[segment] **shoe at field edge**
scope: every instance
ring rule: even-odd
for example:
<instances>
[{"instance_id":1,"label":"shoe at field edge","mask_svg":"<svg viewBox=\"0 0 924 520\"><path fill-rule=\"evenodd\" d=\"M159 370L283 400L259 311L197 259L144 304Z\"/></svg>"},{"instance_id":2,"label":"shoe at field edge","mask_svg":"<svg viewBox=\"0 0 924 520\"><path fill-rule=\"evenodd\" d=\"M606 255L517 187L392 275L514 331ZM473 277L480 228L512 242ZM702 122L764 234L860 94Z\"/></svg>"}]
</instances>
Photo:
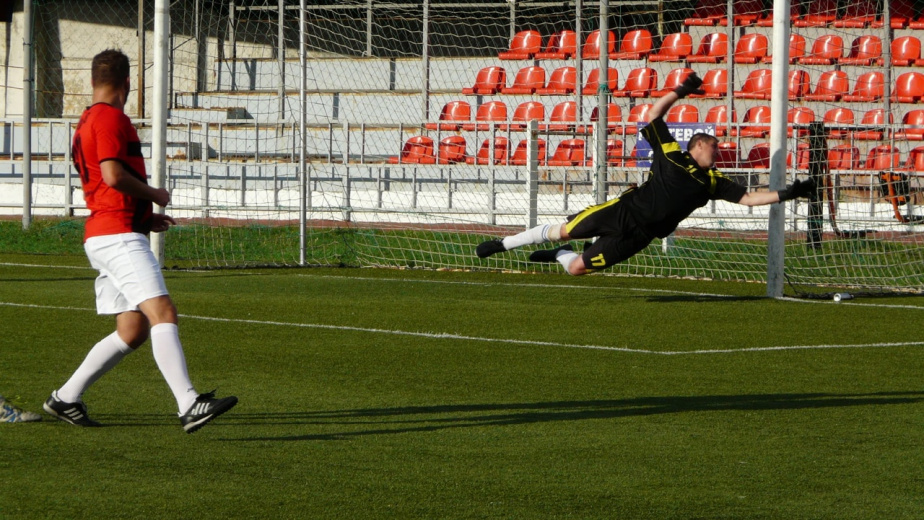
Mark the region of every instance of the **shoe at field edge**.
<instances>
[{"instance_id":1,"label":"shoe at field edge","mask_svg":"<svg viewBox=\"0 0 924 520\"><path fill-rule=\"evenodd\" d=\"M573 251L573 247L569 242L559 247L549 250L537 250L530 254L529 261L534 262L555 262L558 252L565 250L566 251Z\"/></svg>"},{"instance_id":2,"label":"shoe at field edge","mask_svg":"<svg viewBox=\"0 0 924 520\"><path fill-rule=\"evenodd\" d=\"M186 433L193 433L209 422L213 419L226 412L235 406L239 400L234 396L216 399L213 391L208 393L200 394L190 409L179 418Z\"/></svg>"},{"instance_id":3,"label":"shoe at field edge","mask_svg":"<svg viewBox=\"0 0 924 520\"><path fill-rule=\"evenodd\" d=\"M99 427L101 424L89 418L86 405L80 401L72 403L68 403L61 400L56 397L56 392L53 392L43 405L45 411L61 420L74 425L84 427Z\"/></svg>"},{"instance_id":4,"label":"shoe at field edge","mask_svg":"<svg viewBox=\"0 0 924 520\"><path fill-rule=\"evenodd\" d=\"M12 423L31 422L41 421L42 416L36 413L23 410L17 406L5 400L5 398L0 397L0 422Z\"/></svg>"},{"instance_id":5,"label":"shoe at field edge","mask_svg":"<svg viewBox=\"0 0 924 520\"><path fill-rule=\"evenodd\" d=\"M498 239L486 241L478 245L476 249L476 253L479 258L486 258L495 254L506 251L502 241Z\"/></svg>"}]
</instances>

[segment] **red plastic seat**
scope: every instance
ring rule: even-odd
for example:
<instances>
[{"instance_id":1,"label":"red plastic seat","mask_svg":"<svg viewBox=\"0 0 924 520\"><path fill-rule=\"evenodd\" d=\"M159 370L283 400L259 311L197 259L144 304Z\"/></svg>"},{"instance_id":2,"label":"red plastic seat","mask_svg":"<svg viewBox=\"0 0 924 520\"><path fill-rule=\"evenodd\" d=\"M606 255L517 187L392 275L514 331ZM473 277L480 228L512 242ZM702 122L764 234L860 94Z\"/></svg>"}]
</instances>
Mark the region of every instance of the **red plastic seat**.
<instances>
[{"instance_id":1,"label":"red plastic seat","mask_svg":"<svg viewBox=\"0 0 924 520\"><path fill-rule=\"evenodd\" d=\"M509 141L506 137L498 136L493 139L493 155L492 152L492 139L485 139L475 157L470 156L465 159L468 164L474 164L485 165L489 164L498 165L506 165L509 161Z\"/></svg>"},{"instance_id":2,"label":"red plastic seat","mask_svg":"<svg viewBox=\"0 0 924 520\"><path fill-rule=\"evenodd\" d=\"M722 18L726 16L726 3L722 0L699 0L695 7L691 17L685 19L684 24L688 26L716 26Z\"/></svg>"},{"instance_id":3,"label":"red plastic seat","mask_svg":"<svg viewBox=\"0 0 924 520\"><path fill-rule=\"evenodd\" d=\"M831 102L838 101L849 92L849 80L846 72L841 70L830 70L822 73L813 92L804 96L804 99L811 101L826 101Z\"/></svg>"},{"instance_id":4,"label":"red plastic seat","mask_svg":"<svg viewBox=\"0 0 924 520\"><path fill-rule=\"evenodd\" d=\"M545 87L545 80L546 74L544 68L537 66L527 66L519 70L515 76L513 84L509 87L502 87L500 92L504 94L531 94L535 93L537 89Z\"/></svg>"},{"instance_id":5,"label":"red plastic seat","mask_svg":"<svg viewBox=\"0 0 924 520\"><path fill-rule=\"evenodd\" d=\"M839 28L864 28L869 26L877 17L877 6L875 0L851 0L846 3L844 14L833 22L833 26Z\"/></svg>"},{"instance_id":6,"label":"red plastic seat","mask_svg":"<svg viewBox=\"0 0 924 520\"><path fill-rule=\"evenodd\" d=\"M916 66L924 65L924 60L921 59L921 42L916 36L901 36L892 41L890 48L891 50L891 64L897 66ZM883 65L884 60L880 59L877 64Z\"/></svg>"},{"instance_id":7,"label":"red plastic seat","mask_svg":"<svg viewBox=\"0 0 924 520\"><path fill-rule=\"evenodd\" d=\"M728 50L728 36L724 33L710 33L703 37L695 54L689 55L686 60L690 63L716 63L724 61L727 56Z\"/></svg>"},{"instance_id":8,"label":"red plastic seat","mask_svg":"<svg viewBox=\"0 0 924 520\"><path fill-rule=\"evenodd\" d=\"M789 40L789 63L794 64L801 57L805 56L806 42L804 36L791 32ZM762 57L760 61L762 63L772 63L772 56Z\"/></svg>"},{"instance_id":9,"label":"red plastic seat","mask_svg":"<svg viewBox=\"0 0 924 520\"><path fill-rule=\"evenodd\" d=\"M735 98L750 99L770 99L772 86L772 73L771 69L755 69L749 73L740 91L734 91Z\"/></svg>"},{"instance_id":10,"label":"red plastic seat","mask_svg":"<svg viewBox=\"0 0 924 520\"><path fill-rule=\"evenodd\" d=\"M847 144L833 146L829 149L827 158L829 170L855 170L860 168L860 153L858 147Z\"/></svg>"},{"instance_id":11,"label":"red plastic seat","mask_svg":"<svg viewBox=\"0 0 924 520\"><path fill-rule=\"evenodd\" d=\"M770 144L765 142L763 143L758 143L751 148L745 161L748 168L761 169L768 169L770 166Z\"/></svg>"},{"instance_id":12,"label":"red plastic seat","mask_svg":"<svg viewBox=\"0 0 924 520\"><path fill-rule=\"evenodd\" d=\"M753 25L765 14L764 2L761 0L737 0L734 5L733 25L743 27ZM720 26L728 26L728 18L723 16L719 21Z\"/></svg>"},{"instance_id":13,"label":"red plastic seat","mask_svg":"<svg viewBox=\"0 0 924 520\"><path fill-rule=\"evenodd\" d=\"M914 109L905 113L902 118L902 129L896 132L894 136L895 140L910 140L919 141L924 140L924 109Z\"/></svg>"},{"instance_id":14,"label":"red plastic seat","mask_svg":"<svg viewBox=\"0 0 924 520\"><path fill-rule=\"evenodd\" d=\"M527 148L528 144L528 140L521 140L514 151L510 161L510 165L523 166L527 165L528 161ZM542 139L537 139L537 153L539 165L545 165L547 149L546 141Z\"/></svg>"},{"instance_id":15,"label":"red plastic seat","mask_svg":"<svg viewBox=\"0 0 924 520\"><path fill-rule=\"evenodd\" d=\"M837 17L837 0L813 0L809 5L805 15L792 19L792 24L796 27L824 27L834 22Z\"/></svg>"},{"instance_id":16,"label":"red plastic seat","mask_svg":"<svg viewBox=\"0 0 924 520\"><path fill-rule=\"evenodd\" d=\"M761 138L766 136L770 131L771 108L766 105L750 107L745 113L741 125L737 131L733 130L731 135L739 135L742 137L754 137Z\"/></svg>"},{"instance_id":17,"label":"red plastic seat","mask_svg":"<svg viewBox=\"0 0 924 520\"><path fill-rule=\"evenodd\" d=\"M788 99L792 101L800 100L805 96L810 93L811 85L811 80L807 71L799 69L789 70L788 79Z\"/></svg>"},{"instance_id":18,"label":"red plastic seat","mask_svg":"<svg viewBox=\"0 0 924 520\"><path fill-rule=\"evenodd\" d=\"M773 13L772 9L767 9L764 15L758 18L756 25L759 27L773 27ZM801 2L797 1L792 1L790 4L790 23L800 18L803 13L801 6Z\"/></svg>"},{"instance_id":19,"label":"red plastic seat","mask_svg":"<svg viewBox=\"0 0 924 520\"><path fill-rule=\"evenodd\" d=\"M924 94L924 74L917 72L906 72L898 76L893 89L892 100L902 103L913 103L920 102Z\"/></svg>"},{"instance_id":20,"label":"red plastic seat","mask_svg":"<svg viewBox=\"0 0 924 520\"><path fill-rule=\"evenodd\" d=\"M533 58L541 49L542 37L538 30L525 30L516 33L510 42L508 50L497 55L500 60L524 60Z\"/></svg>"},{"instance_id":21,"label":"red plastic seat","mask_svg":"<svg viewBox=\"0 0 924 520\"><path fill-rule=\"evenodd\" d=\"M467 145L464 136L453 135L445 138L440 141L439 149L437 159L438 164L450 164L464 162L466 161L466 151Z\"/></svg>"},{"instance_id":22,"label":"red plastic seat","mask_svg":"<svg viewBox=\"0 0 924 520\"><path fill-rule=\"evenodd\" d=\"M591 70L588 76L587 82L581 91L585 95L596 95L599 89L600 69L596 68ZM609 67L607 77L608 75L607 84L609 92L613 92L618 90L618 69Z\"/></svg>"},{"instance_id":23,"label":"red plastic seat","mask_svg":"<svg viewBox=\"0 0 924 520\"><path fill-rule=\"evenodd\" d=\"M692 54L692 36L688 33L672 33L664 37L658 52L647 55L650 62L666 62L683 61L688 55Z\"/></svg>"},{"instance_id":24,"label":"red plastic seat","mask_svg":"<svg viewBox=\"0 0 924 520\"><path fill-rule=\"evenodd\" d=\"M540 130L547 131L566 131L574 129L576 124L576 103L573 101L564 101L554 106L549 116L549 124L545 125L540 125Z\"/></svg>"},{"instance_id":25,"label":"red plastic seat","mask_svg":"<svg viewBox=\"0 0 924 520\"><path fill-rule=\"evenodd\" d=\"M815 121L815 116L814 112L810 107L791 107L787 113L788 126L787 131L787 136L792 137L793 135L800 136L804 136L808 134L808 129L804 128ZM798 126L802 128L796 128Z\"/></svg>"},{"instance_id":26,"label":"red plastic seat","mask_svg":"<svg viewBox=\"0 0 924 520\"><path fill-rule=\"evenodd\" d=\"M689 68L678 68L670 71L666 76L662 88L651 92L651 97L662 97L680 86L687 77L695 71Z\"/></svg>"},{"instance_id":27,"label":"red plastic seat","mask_svg":"<svg viewBox=\"0 0 924 520\"><path fill-rule=\"evenodd\" d=\"M617 132L622 133L621 129L626 128L621 124L622 120L621 107L615 103L608 103L607 108L607 133L612 133ZM583 132L588 133L592 133L596 125L595 124L599 119L599 107L594 107L590 117L591 125L588 125L583 128Z\"/></svg>"},{"instance_id":28,"label":"red plastic seat","mask_svg":"<svg viewBox=\"0 0 924 520\"><path fill-rule=\"evenodd\" d=\"M712 107L708 110L704 119L704 123L711 123L715 124L715 135L720 138L728 133L728 107L725 105L717 105ZM736 112L733 108L731 120L733 122L737 122Z\"/></svg>"},{"instance_id":29,"label":"red plastic seat","mask_svg":"<svg viewBox=\"0 0 924 520\"><path fill-rule=\"evenodd\" d=\"M740 38L736 44L733 61L736 63L754 64L759 62L768 55L769 41L765 35L758 33L747 33Z\"/></svg>"},{"instance_id":30,"label":"red plastic seat","mask_svg":"<svg viewBox=\"0 0 924 520\"><path fill-rule=\"evenodd\" d=\"M715 167L719 169L733 169L742 166L738 152L737 144L734 142L727 141L718 143L718 149L716 158Z\"/></svg>"},{"instance_id":31,"label":"red plastic seat","mask_svg":"<svg viewBox=\"0 0 924 520\"><path fill-rule=\"evenodd\" d=\"M476 94L489 95L498 93L506 84L506 70L501 67L492 66L481 69L477 74L475 84L471 87L463 88L462 92L469 95Z\"/></svg>"},{"instance_id":32,"label":"red plastic seat","mask_svg":"<svg viewBox=\"0 0 924 520\"><path fill-rule=\"evenodd\" d=\"M697 108L695 105L687 104L676 104L670 108L665 116L664 121L674 123L695 123L699 122L699 113Z\"/></svg>"},{"instance_id":33,"label":"red plastic seat","mask_svg":"<svg viewBox=\"0 0 924 520\"><path fill-rule=\"evenodd\" d=\"M902 169L908 171L919 172L924 172L924 146L919 146L909 151L907 162Z\"/></svg>"},{"instance_id":34,"label":"red plastic seat","mask_svg":"<svg viewBox=\"0 0 924 520\"><path fill-rule=\"evenodd\" d=\"M643 67L645 68L637 68L630 71L625 84L621 90L613 92L613 97L647 97L656 88L658 83L657 72L651 68Z\"/></svg>"},{"instance_id":35,"label":"red plastic seat","mask_svg":"<svg viewBox=\"0 0 924 520\"><path fill-rule=\"evenodd\" d=\"M650 31L643 29L638 29L629 31L625 34L620 42L620 46L618 51L609 53L609 59L622 60L637 60L645 58L652 51L652 37Z\"/></svg>"},{"instance_id":36,"label":"red plastic seat","mask_svg":"<svg viewBox=\"0 0 924 520\"><path fill-rule=\"evenodd\" d=\"M810 157L809 143L798 143L796 153L797 161L797 168L802 169L808 169ZM787 155L787 167L793 167L793 153L791 150Z\"/></svg>"},{"instance_id":37,"label":"red plastic seat","mask_svg":"<svg viewBox=\"0 0 924 520\"><path fill-rule=\"evenodd\" d=\"M888 145L882 145L871 148L869 151L866 160L861 166L862 169L873 170L887 170L896 169L901 167L901 158L898 148Z\"/></svg>"},{"instance_id":38,"label":"red plastic seat","mask_svg":"<svg viewBox=\"0 0 924 520\"><path fill-rule=\"evenodd\" d=\"M599 30L593 30L588 36L582 49L582 59L599 59L601 46L601 35ZM606 42L606 46L608 55L615 52L615 35L613 31L608 31L608 37Z\"/></svg>"},{"instance_id":39,"label":"red plastic seat","mask_svg":"<svg viewBox=\"0 0 924 520\"><path fill-rule=\"evenodd\" d=\"M606 148L607 164L615 166L622 165L624 161L624 143L622 140L608 139Z\"/></svg>"},{"instance_id":40,"label":"red plastic seat","mask_svg":"<svg viewBox=\"0 0 924 520\"><path fill-rule=\"evenodd\" d=\"M846 102L868 102L882 99L885 92L883 72L875 71L865 73L858 77L852 94L843 96L842 100Z\"/></svg>"},{"instance_id":41,"label":"red plastic seat","mask_svg":"<svg viewBox=\"0 0 924 520\"><path fill-rule=\"evenodd\" d=\"M499 125L499 130L506 130L521 131L526 129L529 121L535 120L542 124L545 119L545 110L544 106L541 102L533 101L520 103L515 109L511 121L510 125Z\"/></svg>"},{"instance_id":42,"label":"red plastic seat","mask_svg":"<svg viewBox=\"0 0 924 520\"><path fill-rule=\"evenodd\" d=\"M852 137L857 140L880 140L884 137L886 121L885 110L882 108L876 108L868 111L864 114L861 120L861 125L870 127L852 133ZM890 124L895 120L889 112L888 123Z\"/></svg>"},{"instance_id":43,"label":"red plastic seat","mask_svg":"<svg viewBox=\"0 0 924 520\"><path fill-rule=\"evenodd\" d=\"M552 166L583 166L587 160L585 154L585 141L582 139L569 139L561 142L557 147L552 157L548 158L547 165Z\"/></svg>"},{"instance_id":44,"label":"red plastic seat","mask_svg":"<svg viewBox=\"0 0 924 520\"><path fill-rule=\"evenodd\" d=\"M550 36L544 51L535 53L535 59L569 59L576 55L577 43L576 33L572 30L563 30Z\"/></svg>"},{"instance_id":45,"label":"red plastic seat","mask_svg":"<svg viewBox=\"0 0 924 520\"><path fill-rule=\"evenodd\" d=\"M457 131L462 128L463 124L471 121L471 108L469 103L465 101L450 101L443 106L439 118L440 123L426 123L425 128L432 130Z\"/></svg>"},{"instance_id":46,"label":"red plastic seat","mask_svg":"<svg viewBox=\"0 0 924 520\"><path fill-rule=\"evenodd\" d=\"M628 135L636 134L639 123L648 123L648 113L653 105L649 103L632 106L627 119L627 123L625 129L625 133Z\"/></svg>"},{"instance_id":47,"label":"red plastic seat","mask_svg":"<svg viewBox=\"0 0 924 520\"><path fill-rule=\"evenodd\" d=\"M471 123L463 124L463 129L469 131L477 129L481 131L490 129L492 123L499 123L506 122L508 116L507 107L505 103L501 101L490 101L479 106L476 112L475 123Z\"/></svg>"},{"instance_id":48,"label":"red plastic seat","mask_svg":"<svg viewBox=\"0 0 924 520\"><path fill-rule=\"evenodd\" d=\"M394 164L401 164L405 163L412 164L435 164L434 147L433 139L426 136L415 136L408 139L404 145L400 156L390 157L388 162Z\"/></svg>"},{"instance_id":49,"label":"red plastic seat","mask_svg":"<svg viewBox=\"0 0 924 520\"><path fill-rule=\"evenodd\" d=\"M809 54L796 60L798 64L817 65L830 65L837 62L844 55L844 44L841 36L834 34L827 34L821 36L813 42L812 49Z\"/></svg>"},{"instance_id":50,"label":"red plastic seat","mask_svg":"<svg viewBox=\"0 0 924 520\"><path fill-rule=\"evenodd\" d=\"M852 42L850 51L847 57L842 57L837 60L840 65L854 65L867 66L881 58L882 52L882 42L880 37L875 35L861 35Z\"/></svg>"},{"instance_id":51,"label":"red plastic seat","mask_svg":"<svg viewBox=\"0 0 924 520\"><path fill-rule=\"evenodd\" d=\"M549 78L548 83L545 87L537 89L536 93L542 95L562 95L574 93L577 86L577 77L575 67L569 66L564 66L556 69L552 72Z\"/></svg>"},{"instance_id":52,"label":"red plastic seat","mask_svg":"<svg viewBox=\"0 0 924 520\"><path fill-rule=\"evenodd\" d=\"M823 122L827 130L828 137L834 139L842 139L849 136L850 129L855 123L855 116L853 111L849 108L837 107L828 110L823 117Z\"/></svg>"},{"instance_id":53,"label":"red plastic seat","mask_svg":"<svg viewBox=\"0 0 924 520\"><path fill-rule=\"evenodd\" d=\"M701 88L704 92L703 94L692 94L687 97L696 98L719 98L727 96L728 86L728 78L726 69L710 69L703 77L703 82Z\"/></svg>"},{"instance_id":54,"label":"red plastic seat","mask_svg":"<svg viewBox=\"0 0 924 520\"><path fill-rule=\"evenodd\" d=\"M894 29L903 29L909 25L918 15L912 0L889 0L890 16L890 27ZM870 24L870 28L882 28L884 24L884 18L880 16Z\"/></svg>"}]
</instances>

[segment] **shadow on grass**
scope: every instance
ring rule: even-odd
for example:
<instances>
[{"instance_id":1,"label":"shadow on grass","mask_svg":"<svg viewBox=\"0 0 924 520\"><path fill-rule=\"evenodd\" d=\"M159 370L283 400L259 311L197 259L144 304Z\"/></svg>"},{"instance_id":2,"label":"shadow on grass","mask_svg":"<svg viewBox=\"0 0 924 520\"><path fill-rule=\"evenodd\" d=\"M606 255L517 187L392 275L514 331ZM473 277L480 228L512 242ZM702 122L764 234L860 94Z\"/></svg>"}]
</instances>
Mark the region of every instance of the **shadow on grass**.
<instances>
[{"instance_id":1,"label":"shadow on grass","mask_svg":"<svg viewBox=\"0 0 924 520\"><path fill-rule=\"evenodd\" d=\"M729 396L653 397L613 400L570 401L533 403L481 404L358 409L335 411L240 414L230 413L219 421L244 425L308 425L324 427L337 426L348 430L338 433L320 433L221 439L228 441L291 441L342 440L362 436L435 431L452 428L518 425L522 424L609 419L690 412L788 410L912 404L924 401L924 392L886 392L869 394L782 394Z\"/></svg>"},{"instance_id":2,"label":"shadow on grass","mask_svg":"<svg viewBox=\"0 0 924 520\"><path fill-rule=\"evenodd\" d=\"M672 294L666 295L645 296L645 300L649 302L658 303L689 302L726 302L767 301L769 297L763 296L731 296L719 295L697 294Z\"/></svg>"}]
</instances>

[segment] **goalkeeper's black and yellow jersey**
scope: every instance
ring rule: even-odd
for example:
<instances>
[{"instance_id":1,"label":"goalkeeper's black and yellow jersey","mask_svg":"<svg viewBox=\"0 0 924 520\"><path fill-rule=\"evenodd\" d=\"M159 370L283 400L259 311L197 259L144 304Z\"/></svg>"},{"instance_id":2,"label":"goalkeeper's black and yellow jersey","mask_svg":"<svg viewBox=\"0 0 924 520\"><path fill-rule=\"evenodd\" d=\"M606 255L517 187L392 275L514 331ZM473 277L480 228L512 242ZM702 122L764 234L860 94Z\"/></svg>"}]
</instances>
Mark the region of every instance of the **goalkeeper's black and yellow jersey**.
<instances>
[{"instance_id":1,"label":"goalkeeper's black and yellow jersey","mask_svg":"<svg viewBox=\"0 0 924 520\"><path fill-rule=\"evenodd\" d=\"M680 222L711 200L724 200L736 203L746 194L746 188L726 177L719 170L701 168L687 151L683 150L670 133L662 118L658 117L643 129L642 133L653 149L652 166L647 180L637 188L621 194L620 200L630 212L640 226L650 235L662 238L671 234Z\"/></svg>"}]
</instances>

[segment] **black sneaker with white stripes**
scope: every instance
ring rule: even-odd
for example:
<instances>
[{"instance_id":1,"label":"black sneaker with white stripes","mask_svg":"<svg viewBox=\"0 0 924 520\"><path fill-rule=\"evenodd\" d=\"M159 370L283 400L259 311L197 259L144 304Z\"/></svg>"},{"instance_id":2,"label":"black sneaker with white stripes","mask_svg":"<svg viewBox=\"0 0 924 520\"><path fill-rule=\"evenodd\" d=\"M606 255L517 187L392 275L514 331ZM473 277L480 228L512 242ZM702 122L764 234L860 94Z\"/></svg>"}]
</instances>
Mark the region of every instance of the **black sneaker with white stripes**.
<instances>
[{"instance_id":1,"label":"black sneaker with white stripes","mask_svg":"<svg viewBox=\"0 0 924 520\"><path fill-rule=\"evenodd\" d=\"M42 406L45 411L61 420L74 425L84 427L97 427L102 425L88 417L86 405L80 401L72 403L68 403L58 399L54 391Z\"/></svg>"},{"instance_id":2,"label":"black sneaker with white stripes","mask_svg":"<svg viewBox=\"0 0 924 520\"><path fill-rule=\"evenodd\" d=\"M208 392L210 393L200 394L191 408L179 418L186 433L193 433L213 419L233 408L237 404L238 400L236 396L231 396L219 399L215 399L214 392Z\"/></svg>"}]
</instances>

